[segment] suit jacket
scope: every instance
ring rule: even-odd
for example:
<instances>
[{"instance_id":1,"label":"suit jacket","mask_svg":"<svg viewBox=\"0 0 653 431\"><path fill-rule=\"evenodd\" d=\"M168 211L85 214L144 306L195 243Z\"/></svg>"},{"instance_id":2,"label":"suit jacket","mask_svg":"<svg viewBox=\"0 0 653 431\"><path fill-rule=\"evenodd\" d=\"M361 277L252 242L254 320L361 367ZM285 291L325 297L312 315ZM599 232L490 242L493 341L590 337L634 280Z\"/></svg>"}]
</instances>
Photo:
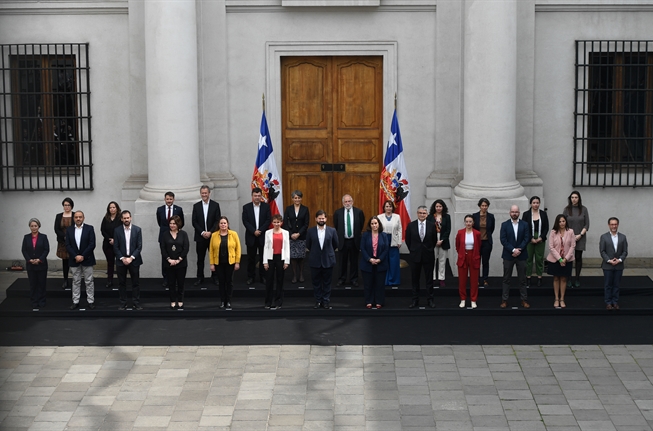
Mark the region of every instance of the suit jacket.
<instances>
[{"instance_id":1,"label":"suit jacket","mask_svg":"<svg viewBox=\"0 0 653 431\"><path fill-rule=\"evenodd\" d=\"M36 245L34 248L32 241L32 234L30 233L25 235L23 241L21 250L26 262L26 270L47 270L48 268L47 257L50 250L48 238L45 234L39 233L37 237ZM37 265L32 264L28 261L32 259L40 259L41 263Z\"/></svg>"},{"instance_id":2,"label":"suit jacket","mask_svg":"<svg viewBox=\"0 0 653 431\"><path fill-rule=\"evenodd\" d=\"M135 266L140 266L143 262L141 254L142 250L142 232L141 228L132 224L131 226L130 245L130 254L127 256L126 239L124 230L124 226L117 227L114 231L113 237L114 239L113 249L116 257L116 265L121 266L125 266L120 259L123 257L128 257L133 256L134 258L130 265Z\"/></svg>"},{"instance_id":3,"label":"suit jacket","mask_svg":"<svg viewBox=\"0 0 653 431\"><path fill-rule=\"evenodd\" d=\"M274 255L273 252L273 229L270 229L265 232L265 242L263 252L263 264L268 263L268 260L272 260ZM282 243L281 258L284 264L290 264L290 248L289 231L281 229L281 232L283 240Z\"/></svg>"},{"instance_id":4,"label":"suit jacket","mask_svg":"<svg viewBox=\"0 0 653 431\"><path fill-rule=\"evenodd\" d=\"M605 270L624 270L624 262L628 254L628 243L625 235L617 232L618 240L616 251L612 240L612 236L610 232L608 232L601 235L600 240L599 249L602 259L602 263L601 268ZM607 261L615 257L623 261L614 266L608 263Z\"/></svg>"},{"instance_id":5,"label":"suit jacket","mask_svg":"<svg viewBox=\"0 0 653 431\"><path fill-rule=\"evenodd\" d=\"M462 268L466 266L465 255L465 251L466 229L464 228L458 231L455 240L455 245L458 256L457 261L457 266ZM480 269L481 259L480 251L481 245L481 236L480 231L473 229L474 245L472 251L472 268L476 269Z\"/></svg>"},{"instance_id":6,"label":"suit jacket","mask_svg":"<svg viewBox=\"0 0 653 431\"><path fill-rule=\"evenodd\" d=\"M352 212L353 218L352 223L353 237L356 249L360 249L360 243L362 235L362 230L364 229L366 222L363 211L356 207L352 207ZM339 249L343 250L344 246L346 226L345 217L345 208L341 207L334 212L334 227L337 232L339 244Z\"/></svg>"},{"instance_id":7,"label":"suit jacket","mask_svg":"<svg viewBox=\"0 0 653 431\"><path fill-rule=\"evenodd\" d=\"M335 250L338 248L338 236L337 232L333 227L325 226L326 230L323 249L320 246L317 230L319 227L315 226L308 229L306 243L306 247L309 252L308 261L311 268L331 268L335 266L336 262Z\"/></svg>"},{"instance_id":8,"label":"suit jacket","mask_svg":"<svg viewBox=\"0 0 653 431\"><path fill-rule=\"evenodd\" d=\"M203 207L203 203L201 200L193 205L192 216L192 224L194 228L194 241L200 241L204 240L208 243L210 239L206 239L201 236L202 231L214 232L217 229L219 220L221 216L220 206L215 200L209 200L209 204L206 221L206 229L205 224Z\"/></svg>"},{"instance_id":9,"label":"suit jacket","mask_svg":"<svg viewBox=\"0 0 653 431\"><path fill-rule=\"evenodd\" d=\"M256 225L256 220L254 212L254 205L252 201L243 206L242 221L246 229L245 238L246 247L263 246L265 241L265 232L269 227L271 223L271 213L269 204L262 202L260 203L259 218L259 230L261 231L261 235L257 237L253 234L257 230Z\"/></svg>"},{"instance_id":10,"label":"suit jacket","mask_svg":"<svg viewBox=\"0 0 653 431\"><path fill-rule=\"evenodd\" d=\"M405 237L405 242L409 250L412 262L434 262L434 250L437 239L437 233L434 223L425 220L425 234L423 242L419 235L419 220L414 220L407 226Z\"/></svg>"},{"instance_id":11,"label":"suit jacket","mask_svg":"<svg viewBox=\"0 0 653 431\"><path fill-rule=\"evenodd\" d=\"M238 234L234 231L228 229L227 241L228 261L226 264L232 265L238 263L239 265L241 258L241 246ZM219 231L217 231L212 234L209 250L209 260L211 265L225 264L225 263L219 261L220 248L222 239Z\"/></svg>"},{"instance_id":12,"label":"suit jacket","mask_svg":"<svg viewBox=\"0 0 653 431\"><path fill-rule=\"evenodd\" d=\"M442 241L441 248L444 250L449 250L450 248L451 221L451 218L449 214L444 214L442 218L441 226L440 239ZM428 215L426 221L435 224L435 215ZM437 228L436 233L437 235Z\"/></svg>"},{"instance_id":13,"label":"suit jacket","mask_svg":"<svg viewBox=\"0 0 653 431\"><path fill-rule=\"evenodd\" d=\"M547 256L546 260L553 263L557 261L561 258L563 258L568 262L574 261L575 257L575 250L576 242L575 235L572 229L567 229L562 237L558 232L554 230L551 231L549 235L549 253ZM560 253L560 249L564 250L564 257Z\"/></svg>"},{"instance_id":14,"label":"suit jacket","mask_svg":"<svg viewBox=\"0 0 653 431\"><path fill-rule=\"evenodd\" d=\"M167 217L167 205L163 205L158 207L156 213L157 222L159 226L160 230L158 240L159 244L161 242L163 233L169 231L169 225ZM173 204L172 209L172 215L178 215L185 226L183 210L181 207Z\"/></svg>"},{"instance_id":15,"label":"suit jacket","mask_svg":"<svg viewBox=\"0 0 653 431\"><path fill-rule=\"evenodd\" d=\"M388 257L390 246L390 236L383 233L378 234L377 252L374 256L372 241L372 232L367 231L362 234L360 253L360 260L359 267L361 271L372 272L373 268L376 267L377 271L387 271L388 267ZM377 265L373 265L368 261L373 257L382 260Z\"/></svg>"},{"instance_id":16,"label":"suit jacket","mask_svg":"<svg viewBox=\"0 0 653 431\"><path fill-rule=\"evenodd\" d=\"M69 262L71 267L78 267L81 264L74 260L76 256L81 255L84 257L81 266L92 266L96 264L96 260L94 254L94 250L96 246L96 238L93 226L87 224L83 224L82 233L80 241L80 247L78 248L75 238L75 231L76 227L74 224L66 229L65 243L69 256Z\"/></svg>"},{"instance_id":17,"label":"suit jacket","mask_svg":"<svg viewBox=\"0 0 653 431\"><path fill-rule=\"evenodd\" d=\"M546 241L549 230L549 222L548 217L546 212L540 209L540 231L542 240ZM531 228L531 237L535 236L534 235L532 227L532 213L530 209L525 211L522 216L522 220L526 222Z\"/></svg>"},{"instance_id":18,"label":"suit jacket","mask_svg":"<svg viewBox=\"0 0 653 431\"><path fill-rule=\"evenodd\" d=\"M298 240L305 240L309 225L309 209L305 206L301 204L298 214L295 214L294 205L291 205L286 208L284 213L283 228L287 230L290 234L299 233L299 237Z\"/></svg>"},{"instance_id":19,"label":"suit jacket","mask_svg":"<svg viewBox=\"0 0 653 431\"><path fill-rule=\"evenodd\" d=\"M516 258L519 260L527 260L527 250L526 248L531 238L530 231L530 226L522 220L518 220L518 231L516 240L511 218L501 224L500 235L500 240L503 247L502 255L502 259L513 260L512 251L513 249L517 248L521 249L521 254Z\"/></svg>"},{"instance_id":20,"label":"suit jacket","mask_svg":"<svg viewBox=\"0 0 653 431\"><path fill-rule=\"evenodd\" d=\"M182 259L176 267L185 267L188 265L187 260L187 255L189 251L189 242L187 233L183 230L178 231L176 239L172 237L172 236L169 230L162 235L162 239L160 245L161 253L163 258L164 266L167 270L171 266L167 260L169 258L173 260Z\"/></svg>"},{"instance_id":21,"label":"suit jacket","mask_svg":"<svg viewBox=\"0 0 653 431\"><path fill-rule=\"evenodd\" d=\"M486 230L488 238L489 243L493 245L493 240L492 236L495 229L495 219L494 215L488 212L486 215ZM473 217L474 224L473 228L480 231L480 212L475 212L477 213L472 214L472 219Z\"/></svg>"}]
</instances>

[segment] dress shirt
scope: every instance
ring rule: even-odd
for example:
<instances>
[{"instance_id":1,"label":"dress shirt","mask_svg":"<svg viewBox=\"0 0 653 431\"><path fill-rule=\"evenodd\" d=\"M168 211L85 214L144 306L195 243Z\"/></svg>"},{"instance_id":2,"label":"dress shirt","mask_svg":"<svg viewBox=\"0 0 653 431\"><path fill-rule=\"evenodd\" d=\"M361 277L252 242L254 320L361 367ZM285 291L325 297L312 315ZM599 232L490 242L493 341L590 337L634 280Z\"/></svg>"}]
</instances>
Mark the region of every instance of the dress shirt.
<instances>
[{"instance_id":1,"label":"dress shirt","mask_svg":"<svg viewBox=\"0 0 653 431\"><path fill-rule=\"evenodd\" d=\"M514 232L515 236L515 240L517 240L518 236L518 232L519 220L515 220L517 221L512 221L512 225Z\"/></svg>"},{"instance_id":2,"label":"dress shirt","mask_svg":"<svg viewBox=\"0 0 653 431\"><path fill-rule=\"evenodd\" d=\"M202 201L203 211L204 218L204 222L205 228L203 232L207 232L208 231L207 222L208 212L209 208L209 204L208 200L207 202Z\"/></svg>"},{"instance_id":3,"label":"dress shirt","mask_svg":"<svg viewBox=\"0 0 653 431\"><path fill-rule=\"evenodd\" d=\"M130 251L130 243L131 231L131 227L124 227L124 231L126 244L126 256L131 256Z\"/></svg>"},{"instance_id":4,"label":"dress shirt","mask_svg":"<svg viewBox=\"0 0 653 431\"><path fill-rule=\"evenodd\" d=\"M75 226L75 240L79 251L80 250L81 252L81 238L83 230L83 225L84 227L83 223L80 227Z\"/></svg>"},{"instance_id":5,"label":"dress shirt","mask_svg":"<svg viewBox=\"0 0 653 431\"><path fill-rule=\"evenodd\" d=\"M613 235L612 236L612 232L611 235L612 242L614 246L615 251L617 250L618 242L618 233ZM623 260L619 259L617 259L621 262Z\"/></svg>"},{"instance_id":6,"label":"dress shirt","mask_svg":"<svg viewBox=\"0 0 653 431\"><path fill-rule=\"evenodd\" d=\"M325 239L326 228L318 226L317 229L317 233L320 246L321 249L323 249L323 247Z\"/></svg>"},{"instance_id":7,"label":"dress shirt","mask_svg":"<svg viewBox=\"0 0 653 431\"><path fill-rule=\"evenodd\" d=\"M259 223L260 205L253 204L253 210L255 218L256 231L260 229Z\"/></svg>"}]
</instances>

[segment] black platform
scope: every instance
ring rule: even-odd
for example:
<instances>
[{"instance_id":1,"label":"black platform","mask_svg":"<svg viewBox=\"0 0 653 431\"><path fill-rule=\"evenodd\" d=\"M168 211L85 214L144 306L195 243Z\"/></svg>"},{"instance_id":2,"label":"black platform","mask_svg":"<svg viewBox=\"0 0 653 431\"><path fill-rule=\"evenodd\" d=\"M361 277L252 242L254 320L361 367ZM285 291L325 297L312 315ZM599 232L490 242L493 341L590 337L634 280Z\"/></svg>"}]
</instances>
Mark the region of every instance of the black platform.
<instances>
[{"instance_id":1,"label":"black platform","mask_svg":"<svg viewBox=\"0 0 653 431\"><path fill-rule=\"evenodd\" d=\"M565 309L553 309L552 277L545 277L543 287L529 287L530 310L519 307L518 288L511 289L510 308L501 309L501 279L490 279L490 288L479 288L478 309L460 309L456 278L448 278L447 287L436 289L436 308L428 308L423 297L420 309L409 309L411 294L409 273L406 268L402 272L403 286L386 290L386 306L378 311L364 308L362 287L334 287L332 294L332 310L313 310L313 296L310 282L291 284L288 272L283 307L277 310L263 309L264 285L258 282L248 287L245 282L246 273L242 270L235 273L232 310L220 309L218 288L207 280L201 288L193 286L193 279L188 279L183 310L170 310L168 296L159 279L141 279L141 302L145 310L118 311L118 289L105 289L106 279L96 279L95 310L83 309L86 304L84 291L79 310L69 310L72 292L61 289L61 279L48 279L47 306L37 311L30 308L28 281L20 278L7 289L7 299L0 304L0 345L199 345L314 344L636 344L653 342L650 328L653 321L653 280L644 276L627 276L622 279L620 311L604 310L602 277L581 277L582 287L567 289Z\"/></svg>"}]
</instances>

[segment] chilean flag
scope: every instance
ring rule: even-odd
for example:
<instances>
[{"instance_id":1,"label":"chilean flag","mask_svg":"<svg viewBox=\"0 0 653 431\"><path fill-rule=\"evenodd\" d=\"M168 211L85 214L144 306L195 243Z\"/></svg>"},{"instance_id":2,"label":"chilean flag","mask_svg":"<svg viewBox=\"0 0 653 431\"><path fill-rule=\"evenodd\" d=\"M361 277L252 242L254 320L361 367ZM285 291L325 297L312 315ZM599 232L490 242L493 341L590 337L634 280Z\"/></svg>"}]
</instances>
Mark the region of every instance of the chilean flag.
<instances>
[{"instance_id":1,"label":"chilean flag","mask_svg":"<svg viewBox=\"0 0 653 431\"><path fill-rule=\"evenodd\" d=\"M411 220L409 213L410 207L410 187L407 170L404 159L402 141L396 110L395 109L391 126L391 134L387 146L384 162L384 167L382 171L380 180L379 213L384 213L383 204L386 200L392 201L395 205L395 213L399 214L402 224L402 239L405 239L405 231Z\"/></svg>"},{"instance_id":2,"label":"chilean flag","mask_svg":"<svg viewBox=\"0 0 653 431\"><path fill-rule=\"evenodd\" d=\"M258 150L251 185L252 190L257 187L262 190L263 201L270 205L271 215L282 214L283 208L281 183L276 164L265 113L263 111L260 129L260 135L258 143Z\"/></svg>"}]
</instances>

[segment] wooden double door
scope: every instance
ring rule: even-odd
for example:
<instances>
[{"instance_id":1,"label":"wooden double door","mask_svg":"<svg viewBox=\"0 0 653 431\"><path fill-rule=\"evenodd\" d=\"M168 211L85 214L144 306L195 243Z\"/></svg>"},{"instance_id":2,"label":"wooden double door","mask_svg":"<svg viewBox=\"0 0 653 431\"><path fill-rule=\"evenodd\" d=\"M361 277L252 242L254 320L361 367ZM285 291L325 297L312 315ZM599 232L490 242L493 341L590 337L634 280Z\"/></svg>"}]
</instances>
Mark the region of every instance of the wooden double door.
<instances>
[{"instance_id":1,"label":"wooden double door","mask_svg":"<svg viewBox=\"0 0 653 431\"><path fill-rule=\"evenodd\" d=\"M303 202L310 210L311 225L315 224L314 213L321 208L328 213L328 225L333 225L333 212L342 205L342 196L349 193L354 199L354 205L364 211L367 218L378 213L379 183L383 160L383 80L383 57L285 57L281 58L282 118L282 146L284 203L290 204L292 190L302 190Z\"/></svg>"}]
</instances>

